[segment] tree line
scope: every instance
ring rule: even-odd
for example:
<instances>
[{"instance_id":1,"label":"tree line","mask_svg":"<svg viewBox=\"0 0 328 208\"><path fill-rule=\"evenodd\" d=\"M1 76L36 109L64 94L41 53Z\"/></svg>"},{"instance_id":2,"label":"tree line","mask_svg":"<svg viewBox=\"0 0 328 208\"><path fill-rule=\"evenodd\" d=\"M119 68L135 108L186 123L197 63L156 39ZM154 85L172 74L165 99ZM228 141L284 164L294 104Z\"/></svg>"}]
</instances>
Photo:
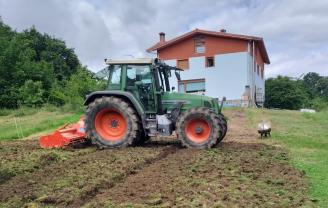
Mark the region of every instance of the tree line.
<instances>
[{"instance_id":1,"label":"tree line","mask_svg":"<svg viewBox=\"0 0 328 208\"><path fill-rule=\"evenodd\" d=\"M279 76L275 78L270 78L265 81L265 107L270 108L288 109L297 110L301 108L313 108L317 110L321 110L328 109L328 76L321 76L317 73L313 72L309 72L301 79L296 79L284 76Z\"/></svg>"},{"instance_id":2,"label":"tree line","mask_svg":"<svg viewBox=\"0 0 328 208\"><path fill-rule=\"evenodd\" d=\"M37 107L47 103L53 104L58 106L67 104L74 105L81 105L85 95L88 91L97 90L100 86L98 81L92 78L93 74L87 68L82 66L78 58L73 49L67 47L64 41L39 32L33 27L29 29L19 32L13 30L0 20L0 108L17 108L21 106L26 106Z\"/></svg>"},{"instance_id":3,"label":"tree line","mask_svg":"<svg viewBox=\"0 0 328 208\"><path fill-rule=\"evenodd\" d=\"M93 78L94 74L85 67L83 67L73 49L67 47L64 41L39 32L33 27L29 29L19 32L13 30L7 25L2 22L0 17L0 108L17 108L22 106L39 107L47 103L58 106L69 105L75 108L81 108L85 96L88 92L105 88L104 83ZM288 109L313 108L320 110L327 108L328 104L328 78L312 72L307 74L301 79L294 79L287 77L280 76L267 79L265 83L265 107L272 108Z\"/></svg>"}]
</instances>

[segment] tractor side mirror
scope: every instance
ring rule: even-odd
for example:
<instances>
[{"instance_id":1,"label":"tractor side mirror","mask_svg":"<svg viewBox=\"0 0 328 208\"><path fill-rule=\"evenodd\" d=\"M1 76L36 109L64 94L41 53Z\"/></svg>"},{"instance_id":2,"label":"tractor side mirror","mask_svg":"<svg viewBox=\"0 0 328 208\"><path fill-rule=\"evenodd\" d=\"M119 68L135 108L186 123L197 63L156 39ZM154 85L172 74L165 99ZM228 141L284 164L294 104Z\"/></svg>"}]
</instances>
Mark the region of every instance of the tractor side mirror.
<instances>
[{"instance_id":1,"label":"tractor side mirror","mask_svg":"<svg viewBox=\"0 0 328 208\"><path fill-rule=\"evenodd\" d=\"M180 74L176 71L175 70L175 75L178 81L182 81L181 80Z\"/></svg>"}]
</instances>

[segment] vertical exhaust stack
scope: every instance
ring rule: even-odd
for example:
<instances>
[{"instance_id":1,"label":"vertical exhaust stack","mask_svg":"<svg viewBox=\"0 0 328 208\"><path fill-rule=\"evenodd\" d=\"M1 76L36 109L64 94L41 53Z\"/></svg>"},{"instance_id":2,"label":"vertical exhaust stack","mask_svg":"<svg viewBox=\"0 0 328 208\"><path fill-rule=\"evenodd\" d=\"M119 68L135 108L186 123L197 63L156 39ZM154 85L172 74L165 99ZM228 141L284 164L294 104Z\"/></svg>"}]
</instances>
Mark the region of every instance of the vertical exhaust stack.
<instances>
[{"instance_id":1,"label":"vertical exhaust stack","mask_svg":"<svg viewBox=\"0 0 328 208\"><path fill-rule=\"evenodd\" d=\"M164 32L160 32L159 35L160 39L160 43L164 43L165 41L165 33Z\"/></svg>"}]
</instances>

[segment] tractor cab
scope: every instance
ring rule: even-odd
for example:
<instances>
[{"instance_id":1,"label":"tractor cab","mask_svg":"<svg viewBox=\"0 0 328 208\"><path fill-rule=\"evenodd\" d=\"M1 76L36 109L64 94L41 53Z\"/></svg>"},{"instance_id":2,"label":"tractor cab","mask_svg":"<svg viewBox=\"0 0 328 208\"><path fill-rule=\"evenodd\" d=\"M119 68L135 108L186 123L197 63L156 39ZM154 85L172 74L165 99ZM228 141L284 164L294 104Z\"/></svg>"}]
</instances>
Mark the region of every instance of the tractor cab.
<instances>
[{"instance_id":1,"label":"tractor cab","mask_svg":"<svg viewBox=\"0 0 328 208\"><path fill-rule=\"evenodd\" d=\"M156 88L154 84L152 70L151 68L152 64L150 59L142 59L144 60L128 61L130 62L120 61L113 61L109 60L105 63L109 64L108 71L108 90L119 90L128 92L132 94L140 103L143 109L147 112L156 112L155 94Z\"/></svg>"},{"instance_id":2,"label":"tractor cab","mask_svg":"<svg viewBox=\"0 0 328 208\"><path fill-rule=\"evenodd\" d=\"M185 138L182 143L186 146L190 146L200 148L210 147L222 140L226 131L226 122L221 112L221 107L218 103L218 100L206 96L173 92L175 91L170 86L169 78L174 74L179 81L181 69L167 65L158 59L145 59L125 60L105 60L108 67L95 75L101 74L106 77L108 82L106 90L94 92L88 95L85 104L89 106L86 115L86 132L93 141L100 146L109 147L115 147L129 145L133 144L157 135L168 136L176 131L180 138ZM184 122L192 119L193 122L186 123ZM137 131L132 129L137 127Z\"/></svg>"},{"instance_id":3,"label":"tractor cab","mask_svg":"<svg viewBox=\"0 0 328 208\"><path fill-rule=\"evenodd\" d=\"M170 87L169 77L175 76L177 80L181 80L180 73L181 69L167 65L158 59L145 59L140 59L124 61L112 60L106 60L106 63L110 66L107 68L108 72L108 90L118 90L130 92L141 103L144 110L149 113L163 114L168 110L172 110L173 104L178 104L179 101L184 103L183 109L194 105L197 106L205 104L208 107L212 108L215 112L219 113L220 109L217 100L206 96L181 93L174 92L174 87Z\"/></svg>"},{"instance_id":4,"label":"tractor cab","mask_svg":"<svg viewBox=\"0 0 328 208\"><path fill-rule=\"evenodd\" d=\"M169 78L171 75L171 71L159 64L160 63L158 59L138 59L134 60L125 61L111 60L106 60L106 62L109 66L108 67L108 90L119 90L128 92L132 94L141 104L143 108L147 113L162 114L163 109L162 108L161 97L166 93L170 92ZM180 69L176 68L174 69L177 71ZM180 75L177 73L178 77Z\"/></svg>"}]
</instances>

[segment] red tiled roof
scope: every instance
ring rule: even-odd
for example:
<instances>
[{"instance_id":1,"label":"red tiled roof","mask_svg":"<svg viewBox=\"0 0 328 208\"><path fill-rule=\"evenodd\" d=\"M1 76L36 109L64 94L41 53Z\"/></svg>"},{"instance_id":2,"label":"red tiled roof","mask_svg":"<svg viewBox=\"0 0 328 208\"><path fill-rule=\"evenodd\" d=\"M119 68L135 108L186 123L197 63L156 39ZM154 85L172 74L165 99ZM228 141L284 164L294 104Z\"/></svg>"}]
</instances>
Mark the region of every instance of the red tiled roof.
<instances>
[{"instance_id":1,"label":"red tiled roof","mask_svg":"<svg viewBox=\"0 0 328 208\"><path fill-rule=\"evenodd\" d=\"M145 51L150 52L162 49L172 45L195 35L207 35L221 37L235 39L253 41L257 42L260 51L262 55L262 57L265 63L270 64L270 62L265 46L263 39L263 38L252 36L240 35L223 32L210 31L204 30L196 29L190 32L189 32L165 42L159 42L154 45Z\"/></svg>"}]
</instances>

